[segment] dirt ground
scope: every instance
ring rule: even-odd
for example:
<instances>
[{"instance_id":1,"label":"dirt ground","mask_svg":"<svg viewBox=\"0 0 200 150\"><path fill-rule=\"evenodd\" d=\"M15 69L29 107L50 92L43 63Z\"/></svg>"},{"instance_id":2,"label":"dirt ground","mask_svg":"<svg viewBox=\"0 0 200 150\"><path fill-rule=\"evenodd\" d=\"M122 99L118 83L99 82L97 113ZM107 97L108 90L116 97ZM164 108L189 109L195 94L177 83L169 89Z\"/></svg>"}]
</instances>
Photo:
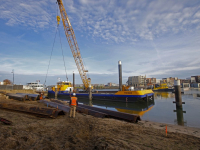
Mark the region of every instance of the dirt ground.
<instances>
[{"instance_id":1,"label":"dirt ground","mask_svg":"<svg viewBox=\"0 0 200 150\"><path fill-rule=\"evenodd\" d=\"M92 116L76 113L76 118L69 118L67 112L64 116L59 116L55 119L47 118L41 118L30 114L0 109L0 117L7 119L14 123L11 125L5 125L0 121L0 149L4 150L15 149L23 150L27 149L32 150L46 150L53 149L58 150L63 149L108 149L112 150L121 149L134 149L138 150L143 149L182 149L193 149L195 150L200 149L200 129L194 128L184 127L169 125L169 131L166 138L165 125L146 121L142 121L136 124L126 122L113 119L103 118L96 118ZM8 99L4 99L4 97L0 97L0 102L4 101L27 104L32 104L45 107L47 105L34 101L30 101L22 102ZM185 129L187 132L183 133Z\"/></svg>"}]
</instances>

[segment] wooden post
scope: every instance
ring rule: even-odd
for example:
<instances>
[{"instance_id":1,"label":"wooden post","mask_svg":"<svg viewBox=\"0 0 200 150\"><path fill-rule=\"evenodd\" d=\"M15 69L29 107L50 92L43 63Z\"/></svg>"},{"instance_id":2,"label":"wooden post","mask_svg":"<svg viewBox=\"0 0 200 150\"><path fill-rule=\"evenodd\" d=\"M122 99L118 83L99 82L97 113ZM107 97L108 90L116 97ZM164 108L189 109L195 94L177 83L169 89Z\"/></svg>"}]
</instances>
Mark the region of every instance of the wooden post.
<instances>
[{"instance_id":1,"label":"wooden post","mask_svg":"<svg viewBox=\"0 0 200 150\"><path fill-rule=\"evenodd\" d=\"M181 93L180 80L174 80L174 82L175 94L176 106L181 107L182 107L182 100Z\"/></svg>"},{"instance_id":2,"label":"wooden post","mask_svg":"<svg viewBox=\"0 0 200 150\"><path fill-rule=\"evenodd\" d=\"M184 126L184 119L183 115L184 111L183 111L182 107L180 107L176 106L176 110L177 120L178 125Z\"/></svg>"}]
</instances>

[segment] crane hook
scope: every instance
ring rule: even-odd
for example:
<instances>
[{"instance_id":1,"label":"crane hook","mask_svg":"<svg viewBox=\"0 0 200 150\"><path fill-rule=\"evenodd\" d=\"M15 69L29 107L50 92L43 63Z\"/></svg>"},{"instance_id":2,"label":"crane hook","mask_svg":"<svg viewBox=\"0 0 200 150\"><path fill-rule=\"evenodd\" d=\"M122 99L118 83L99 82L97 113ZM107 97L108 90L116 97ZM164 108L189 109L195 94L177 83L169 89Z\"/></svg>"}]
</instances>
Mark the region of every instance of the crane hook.
<instances>
[{"instance_id":1,"label":"crane hook","mask_svg":"<svg viewBox=\"0 0 200 150\"><path fill-rule=\"evenodd\" d=\"M57 16L57 24L59 25L60 20L60 16Z\"/></svg>"}]
</instances>

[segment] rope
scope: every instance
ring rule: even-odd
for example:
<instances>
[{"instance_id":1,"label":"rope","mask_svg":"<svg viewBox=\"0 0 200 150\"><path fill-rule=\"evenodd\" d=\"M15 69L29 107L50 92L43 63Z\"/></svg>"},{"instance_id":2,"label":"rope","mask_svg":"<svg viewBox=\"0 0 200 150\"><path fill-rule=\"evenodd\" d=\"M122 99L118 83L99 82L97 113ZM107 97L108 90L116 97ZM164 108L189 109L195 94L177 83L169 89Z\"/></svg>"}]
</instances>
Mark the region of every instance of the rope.
<instances>
[{"instance_id":1,"label":"rope","mask_svg":"<svg viewBox=\"0 0 200 150\"><path fill-rule=\"evenodd\" d=\"M58 27L57 25L56 30L56 34L55 35L53 44L51 53L49 62L47 71L44 84L45 86L46 82L46 81L49 69L51 59L53 51L54 46L57 33Z\"/></svg>"},{"instance_id":2,"label":"rope","mask_svg":"<svg viewBox=\"0 0 200 150\"><path fill-rule=\"evenodd\" d=\"M61 47L63 58L64 65L66 77L66 78L68 82L68 78L66 68L65 62L64 53L63 51L61 39L60 32L60 31L58 27L60 40ZM57 17L58 15L58 6L57 8ZM59 23L58 26L59 27Z\"/></svg>"},{"instance_id":3,"label":"rope","mask_svg":"<svg viewBox=\"0 0 200 150\"><path fill-rule=\"evenodd\" d=\"M68 78L66 68L64 55L62 45L60 33L60 30L58 28L60 40L61 47L63 58L64 65L66 76L67 82L68 80Z\"/></svg>"}]
</instances>

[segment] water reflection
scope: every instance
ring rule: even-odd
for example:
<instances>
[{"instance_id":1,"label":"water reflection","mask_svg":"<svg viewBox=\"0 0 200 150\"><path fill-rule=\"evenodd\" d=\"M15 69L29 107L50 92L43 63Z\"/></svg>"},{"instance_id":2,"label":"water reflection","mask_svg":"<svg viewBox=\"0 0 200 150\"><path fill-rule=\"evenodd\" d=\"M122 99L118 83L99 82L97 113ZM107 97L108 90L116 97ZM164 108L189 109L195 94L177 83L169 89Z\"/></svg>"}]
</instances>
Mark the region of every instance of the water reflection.
<instances>
[{"instance_id":1,"label":"water reflection","mask_svg":"<svg viewBox=\"0 0 200 150\"><path fill-rule=\"evenodd\" d=\"M183 125L187 122L184 122L183 112L184 113L186 113L186 111L183 111L183 108L178 106L176 106L176 110L173 111L176 112L177 120L176 120L178 125L185 126Z\"/></svg>"},{"instance_id":2,"label":"water reflection","mask_svg":"<svg viewBox=\"0 0 200 150\"><path fill-rule=\"evenodd\" d=\"M87 99L79 99L79 103L80 102L87 105L94 106L99 106L106 109L114 108L115 111L117 111L125 113L133 114L137 114L141 116L142 116L147 112L152 109L155 104L154 99L151 99L147 101L140 101L132 103L117 102L103 101L94 100L90 101Z\"/></svg>"},{"instance_id":3,"label":"water reflection","mask_svg":"<svg viewBox=\"0 0 200 150\"><path fill-rule=\"evenodd\" d=\"M164 98L165 99L170 98L174 98L174 96L175 98L174 93L168 92L154 92L154 97L157 98L163 99Z\"/></svg>"},{"instance_id":4,"label":"water reflection","mask_svg":"<svg viewBox=\"0 0 200 150\"><path fill-rule=\"evenodd\" d=\"M195 98L199 99L200 98L200 94L192 94L193 96L193 98Z\"/></svg>"}]
</instances>

